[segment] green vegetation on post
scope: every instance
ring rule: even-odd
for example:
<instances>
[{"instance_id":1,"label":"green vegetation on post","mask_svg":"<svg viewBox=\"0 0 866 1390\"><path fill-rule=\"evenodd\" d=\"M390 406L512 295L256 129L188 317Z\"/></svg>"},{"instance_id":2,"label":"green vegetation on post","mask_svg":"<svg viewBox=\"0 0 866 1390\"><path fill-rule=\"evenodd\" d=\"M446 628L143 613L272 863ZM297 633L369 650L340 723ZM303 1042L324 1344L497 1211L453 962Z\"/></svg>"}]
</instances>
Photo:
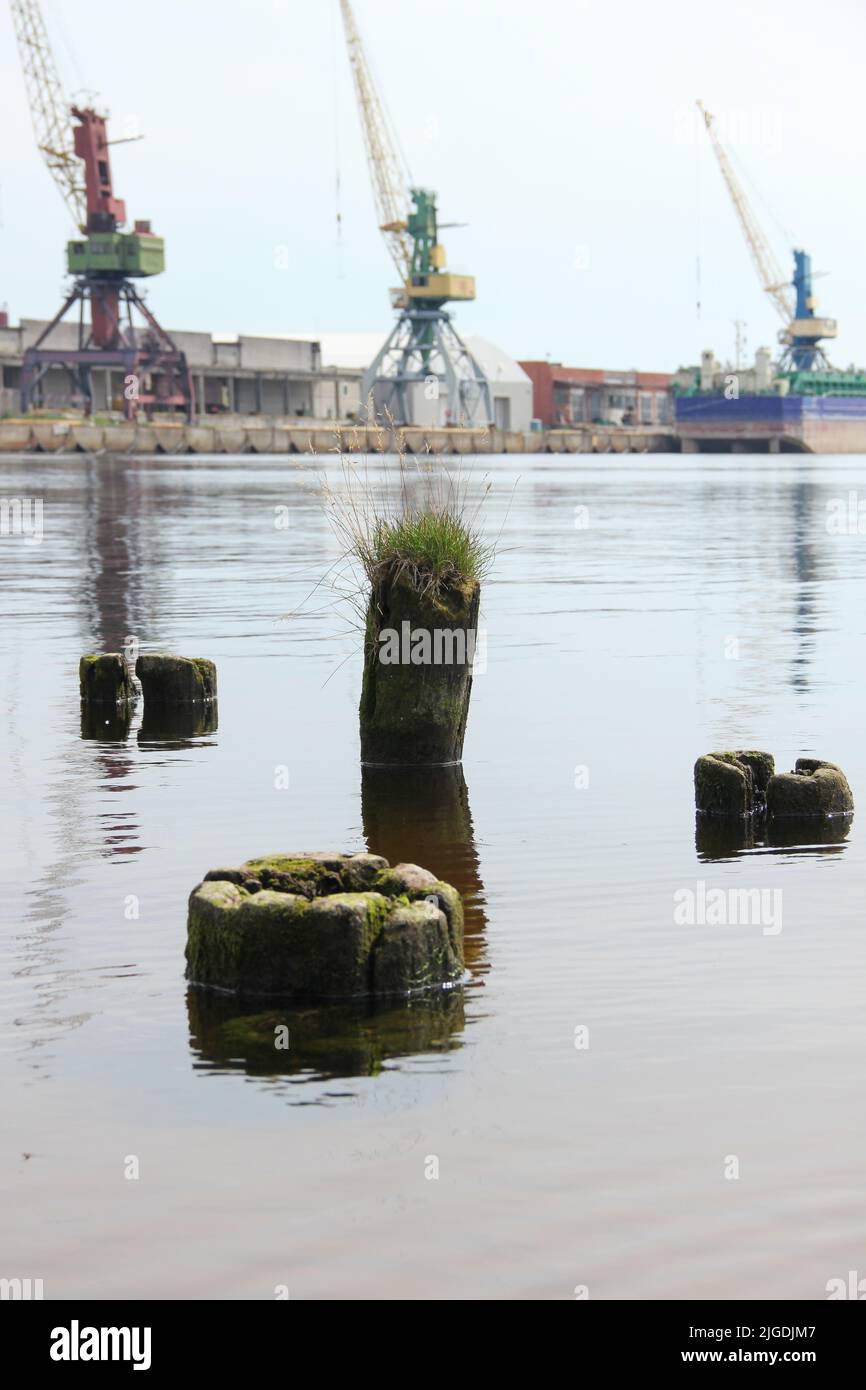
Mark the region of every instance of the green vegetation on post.
<instances>
[{"instance_id":1,"label":"green vegetation on post","mask_svg":"<svg viewBox=\"0 0 866 1390\"><path fill-rule=\"evenodd\" d=\"M363 765L430 766L461 761L470 697L480 603L480 586L494 559L495 549L484 537L478 525L479 510L490 488L486 482L476 503L470 501L468 484L432 466L409 470L403 453L399 457L399 488L376 489L376 483L344 463L343 493L327 492L333 527L344 546L344 557L357 562L366 581L354 594L355 606L364 625L364 671L360 706L361 752Z\"/></svg>"},{"instance_id":2,"label":"green vegetation on post","mask_svg":"<svg viewBox=\"0 0 866 1390\"><path fill-rule=\"evenodd\" d=\"M369 581L375 587L386 574L392 584L405 575L416 592L436 595L454 588L464 588L467 581L481 582L492 561L492 547L484 541L478 531L453 507L443 509L413 510L399 517L376 517L370 532L358 537L357 552Z\"/></svg>"}]
</instances>

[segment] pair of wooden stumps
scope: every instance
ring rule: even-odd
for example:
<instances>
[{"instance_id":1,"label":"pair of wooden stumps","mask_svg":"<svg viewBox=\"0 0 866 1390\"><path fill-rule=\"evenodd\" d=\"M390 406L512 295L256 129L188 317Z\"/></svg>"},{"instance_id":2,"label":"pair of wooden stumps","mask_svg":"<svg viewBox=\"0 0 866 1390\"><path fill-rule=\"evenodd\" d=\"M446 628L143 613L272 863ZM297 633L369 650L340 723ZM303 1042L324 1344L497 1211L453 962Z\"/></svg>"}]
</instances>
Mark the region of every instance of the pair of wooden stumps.
<instances>
[{"instance_id":1,"label":"pair of wooden stumps","mask_svg":"<svg viewBox=\"0 0 866 1390\"><path fill-rule=\"evenodd\" d=\"M755 750L737 750L707 754L697 759L694 770L696 810L702 815L735 818L766 817L771 820L791 818L818 819L852 815L854 807L853 795L844 773L836 764L818 758L798 758L792 772L776 773L773 754Z\"/></svg>"},{"instance_id":2,"label":"pair of wooden stumps","mask_svg":"<svg viewBox=\"0 0 866 1390\"><path fill-rule=\"evenodd\" d=\"M214 662L203 658L187 658L164 654L149 654L138 656L135 667L144 700L143 738L204 734L215 731L217 720L217 678ZM96 738L106 728L119 737L128 731L138 693L129 663L124 653L105 653L83 656L78 664L83 734Z\"/></svg>"}]
</instances>

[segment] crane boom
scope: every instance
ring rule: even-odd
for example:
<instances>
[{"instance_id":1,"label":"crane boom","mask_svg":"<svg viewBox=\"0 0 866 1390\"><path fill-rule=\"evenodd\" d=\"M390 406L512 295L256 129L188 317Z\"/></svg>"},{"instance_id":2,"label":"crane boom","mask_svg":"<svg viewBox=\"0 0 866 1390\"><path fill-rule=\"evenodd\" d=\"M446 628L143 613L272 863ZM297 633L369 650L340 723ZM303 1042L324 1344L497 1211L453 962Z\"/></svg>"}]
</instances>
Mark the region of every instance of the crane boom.
<instances>
[{"instance_id":1,"label":"crane boom","mask_svg":"<svg viewBox=\"0 0 866 1390\"><path fill-rule=\"evenodd\" d=\"M408 233L409 199L407 183L394 139L381 101L375 86L349 0L340 0L351 70L358 103L380 228L384 234L388 248L403 283L409 281L412 265L412 241Z\"/></svg>"},{"instance_id":2,"label":"crane boom","mask_svg":"<svg viewBox=\"0 0 866 1390\"><path fill-rule=\"evenodd\" d=\"M787 327L794 317L795 311L794 295L777 262L734 171L733 167L716 131L713 115L698 100L697 105L701 113L713 146L714 151L733 203L750 252L764 290L770 297Z\"/></svg>"},{"instance_id":3,"label":"crane boom","mask_svg":"<svg viewBox=\"0 0 866 1390\"><path fill-rule=\"evenodd\" d=\"M49 42L38 0L11 0L12 16L36 141L45 162L67 205L77 228L83 227L87 215L85 191L81 175L81 167L75 151L73 125Z\"/></svg>"}]
</instances>

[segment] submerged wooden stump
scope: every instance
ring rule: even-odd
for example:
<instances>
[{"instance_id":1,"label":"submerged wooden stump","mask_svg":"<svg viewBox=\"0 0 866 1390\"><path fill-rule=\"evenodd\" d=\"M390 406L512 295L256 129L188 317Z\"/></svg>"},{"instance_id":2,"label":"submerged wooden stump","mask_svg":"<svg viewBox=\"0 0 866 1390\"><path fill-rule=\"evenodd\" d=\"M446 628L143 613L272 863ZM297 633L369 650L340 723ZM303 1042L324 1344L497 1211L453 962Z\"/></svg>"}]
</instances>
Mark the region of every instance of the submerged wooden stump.
<instances>
[{"instance_id":1,"label":"submerged wooden stump","mask_svg":"<svg viewBox=\"0 0 866 1390\"><path fill-rule=\"evenodd\" d=\"M767 793L767 809L772 818L832 817L849 815L854 809L853 795L844 773L836 764L817 759L801 758L796 761L794 772L775 775L770 781Z\"/></svg>"},{"instance_id":2,"label":"submerged wooden stump","mask_svg":"<svg viewBox=\"0 0 866 1390\"><path fill-rule=\"evenodd\" d=\"M409 994L458 982L463 972L463 908L458 891L417 865L404 864L391 868L383 857L370 854L315 854L298 856L278 855L249 861L236 869L212 869L190 895L188 916L187 973L191 982L242 995L309 1001Z\"/></svg>"},{"instance_id":3,"label":"submerged wooden stump","mask_svg":"<svg viewBox=\"0 0 866 1390\"><path fill-rule=\"evenodd\" d=\"M217 695L216 667L212 661L202 658L188 658L158 653L139 656L136 665L136 674L141 683L146 707L166 707L188 704L205 704L215 700Z\"/></svg>"},{"instance_id":4,"label":"submerged wooden stump","mask_svg":"<svg viewBox=\"0 0 866 1390\"><path fill-rule=\"evenodd\" d=\"M476 580L456 581L445 590L421 590L407 571L386 573L374 586L369 602L366 627L364 672L360 707L361 761L368 766L453 764L461 761L469 706L481 589Z\"/></svg>"},{"instance_id":5,"label":"submerged wooden stump","mask_svg":"<svg viewBox=\"0 0 866 1390\"><path fill-rule=\"evenodd\" d=\"M131 674L124 655L119 652L83 656L80 660L79 669L80 700L86 705L114 710L119 706L131 703L135 698L135 690Z\"/></svg>"},{"instance_id":6,"label":"submerged wooden stump","mask_svg":"<svg viewBox=\"0 0 866 1390\"><path fill-rule=\"evenodd\" d=\"M715 752L700 757L695 764L694 775L696 810L702 814L735 817L748 816L764 808L767 788L774 771L774 759L772 754L754 750L738 750L733 752Z\"/></svg>"},{"instance_id":7,"label":"submerged wooden stump","mask_svg":"<svg viewBox=\"0 0 866 1390\"><path fill-rule=\"evenodd\" d=\"M768 817L771 822L789 818L801 822L810 818L825 818L852 815L854 807L853 794L842 770L835 764L816 758L799 758L792 773L776 773L773 755L764 752L739 750L735 752L711 753L698 758L694 770L696 809L701 816L715 816L731 818Z\"/></svg>"}]
</instances>

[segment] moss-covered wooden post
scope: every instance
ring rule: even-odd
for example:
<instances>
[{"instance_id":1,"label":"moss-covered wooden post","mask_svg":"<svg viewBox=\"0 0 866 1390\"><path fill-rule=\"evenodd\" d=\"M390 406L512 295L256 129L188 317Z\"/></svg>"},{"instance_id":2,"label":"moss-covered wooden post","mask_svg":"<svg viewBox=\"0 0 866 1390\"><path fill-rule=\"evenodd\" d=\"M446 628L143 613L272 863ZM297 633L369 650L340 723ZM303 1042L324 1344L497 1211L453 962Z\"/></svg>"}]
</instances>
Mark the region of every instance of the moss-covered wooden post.
<instances>
[{"instance_id":1,"label":"moss-covered wooden post","mask_svg":"<svg viewBox=\"0 0 866 1390\"><path fill-rule=\"evenodd\" d=\"M204 658L188 658L158 653L139 655L136 665L136 673L141 683L146 708L167 707L186 705L201 705L217 700L216 668L213 662Z\"/></svg>"},{"instance_id":2,"label":"moss-covered wooden post","mask_svg":"<svg viewBox=\"0 0 866 1390\"><path fill-rule=\"evenodd\" d=\"M461 762L469 705L481 589L477 579L455 579L446 585L424 586L413 573L394 564L377 575L371 591L366 624L364 672L360 707L361 758L364 765L435 765Z\"/></svg>"},{"instance_id":3,"label":"moss-covered wooden post","mask_svg":"<svg viewBox=\"0 0 866 1390\"><path fill-rule=\"evenodd\" d=\"M81 656L79 667L79 680L80 700L84 706L112 710L134 702L135 691L126 658L122 653L105 653Z\"/></svg>"},{"instance_id":4,"label":"moss-covered wooden post","mask_svg":"<svg viewBox=\"0 0 866 1390\"><path fill-rule=\"evenodd\" d=\"M381 855L319 854L311 855L273 855L249 861L239 867L212 869L190 895L187 930L187 973L191 983L247 996L315 1001L410 994L460 983L464 967L464 916L460 892L425 869L409 862L391 867Z\"/></svg>"}]
</instances>

